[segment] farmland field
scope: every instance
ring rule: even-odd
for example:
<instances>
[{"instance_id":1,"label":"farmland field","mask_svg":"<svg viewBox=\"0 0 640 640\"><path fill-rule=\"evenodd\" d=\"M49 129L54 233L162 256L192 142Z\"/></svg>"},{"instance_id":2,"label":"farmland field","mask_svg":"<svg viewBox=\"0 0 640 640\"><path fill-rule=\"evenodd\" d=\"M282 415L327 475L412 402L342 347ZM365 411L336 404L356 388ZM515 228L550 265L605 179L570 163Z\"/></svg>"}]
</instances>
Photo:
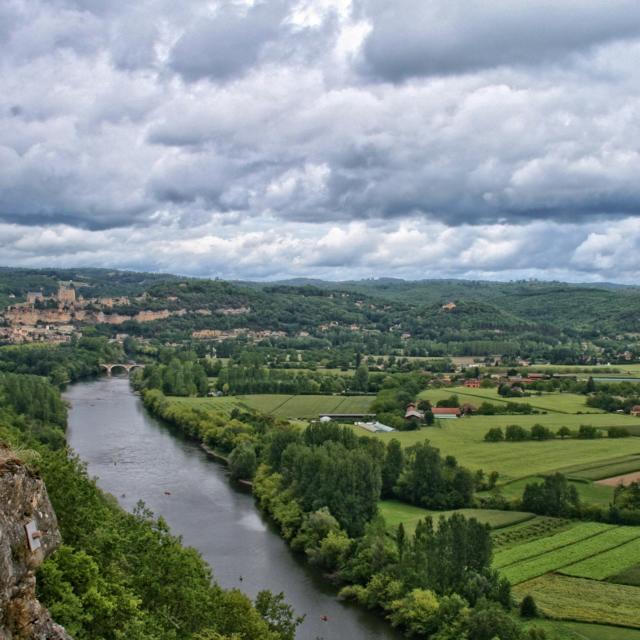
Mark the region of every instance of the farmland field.
<instances>
[{"instance_id":1,"label":"farmland field","mask_svg":"<svg viewBox=\"0 0 640 640\"><path fill-rule=\"evenodd\" d=\"M374 435L385 442L396 437L405 447L427 439L445 455L450 454L455 455L459 462L473 470L481 468L488 472L496 470L505 478L517 478L551 472L567 466L568 462L584 465L640 453L640 438L582 440L574 439L539 442L511 442L485 443L483 439L486 432L492 426L505 426L513 423L529 427L537 422L556 428L565 424L577 429L581 423L609 425L625 423L633 418L613 414L579 415L550 414L543 416L480 416L455 420L441 421L439 426L423 428L417 431L397 432L387 434L379 433Z\"/></svg>"},{"instance_id":2,"label":"farmland field","mask_svg":"<svg viewBox=\"0 0 640 640\"><path fill-rule=\"evenodd\" d=\"M458 395L461 402L471 402L477 406L485 401L495 404L504 404L509 402L524 403L542 411L569 414L580 412L585 413L602 413L602 411L587 406L585 396L577 394L565 393L546 393L519 398L504 398L497 393L497 388L468 388L463 386L424 390L419 397L435 402L449 397L454 394Z\"/></svg>"},{"instance_id":3,"label":"farmland field","mask_svg":"<svg viewBox=\"0 0 640 640\"><path fill-rule=\"evenodd\" d=\"M556 549L566 547L580 541L605 532L613 528L612 525L597 523L580 523L574 525L568 530L540 539L519 545L509 549L497 552L494 561L494 566L498 568L505 567L543 554Z\"/></svg>"},{"instance_id":4,"label":"farmland field","mask_svg":"<svg viewBox=\"0 0 640 640\"><path fill-rule=\"evenodd\" d=\"M267 394L249 395L202 398L171 398L177 401L192 406L219 411L228 415L234 407L242 406L283 418L317 418L320 413L367 413L374 396L309 395Z\"/></svg>"},{"instance_id":5,"label":"farmland field","mask_svg":"<svg viewBox=\"0 0 640 640\"><path fill-rule=\"evenodd\" d=\"M508 580L514 585L562 568L595 555L617 547L638 538L640 530L633 527L610 527L603 531L577 541L553 548L548 547L542 552L523 559L506 564L505 559L509 557L509 551L523 551L528 547L526 543L513 549L497 553L495 565ZM553 544L553 538L560 538L563 533L537 541L537 544L548 541Z\"/></svg>"},{"instance_id":6,"label":"farmland field","mask_svg":"<svg viewBox=\"0 0 640 640\"><path fill-rule=\"evenodd\" d=\"M448 517L454 513L458 513L468 518L476 518L479 522L488 524L493 529L498 529L533 519L534 515L528 512L506 511L482 509L461 509L446 511L434 511L420 508L392 500L385 500L379 502L379 509L389 527L395 528L402 522L408 532L413 532L418 522L428 516L433 516L434 522L441 517Z\"/></svg>"},{"instance_id":7,"label":"farmland field","mask_svg":"<svg viewBox=\"0 0 640 640\"><path fill-rule=\"evenodd\" d=\"M617 625L640 628L640 589L629 586L552 574L548 574L523 583L514 587L514 595L520 599L529 594L533 596L541 612L552 618ZM611 636L617 638L622 636Z\"/></svg>"},{"instance_id":8,"label":"farmland field","mask_svg":"<svg viewBox=\"0 0 640 640\"><path fill-rule=\"evenodd\" d=\"M608 507L612 500L614 491L613 487L600 485L585 481L570 480L569 482L577 489L581 501L587 504L594 504L603 507ZM535 482L542 482L545 478L538 476L532 476L504 484L499 486L503 496L508 499L514 499L521 498L526 485Z\"/></svg>"},{"instance_id":9,"label":"farmland field","mask_svg":"<svg viewBox=\"0 0 640 640\"><path fill-rule=\"evenodd\" d=\"M569 566L562 569L561 573L573 576L601 580L613 575L618 574L634 565L640 557L640 537L630 542L600 554L591 557ZM640 529L637 534L640 536Z\"/></svg>"},{"instance_id":10,"label":"farmland field","mask_svg":"<svg viewBox=\"0 0 640 640\"><path fill-rule=\"evenodd\" d=\"M640 561L639 563L607 579L611 582L635 586L640 588ZM636 560L640 560L640 558L636 558Z\"/></svg>"},{"instance_id":11,"label":"farmland field","mask_svg":"<svg viewBox=\"0 0 640 640\"><path fill-rule=\"evenodd\" d=\"M537 619L529 625L525 625L527 629L529 626L542 629L546 632L549 640L640 640L640 630L598 624L552 620L543 620Z\"/></svg>"}]
</instances>

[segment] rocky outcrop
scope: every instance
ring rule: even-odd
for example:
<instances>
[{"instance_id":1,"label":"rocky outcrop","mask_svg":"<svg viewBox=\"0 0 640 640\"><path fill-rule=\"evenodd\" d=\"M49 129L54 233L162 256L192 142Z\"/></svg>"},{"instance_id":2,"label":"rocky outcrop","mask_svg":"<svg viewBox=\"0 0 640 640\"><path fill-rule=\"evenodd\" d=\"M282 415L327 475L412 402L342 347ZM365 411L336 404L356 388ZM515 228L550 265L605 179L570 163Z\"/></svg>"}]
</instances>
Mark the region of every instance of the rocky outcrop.
<instances>
[{"instance_id":1,"label":"rocky outcrop","mask_svg":"<svg viewBox=\"0 0 640 640\"><path fill-rule=\"evenodd\" d=\"M61 542L57 521L43 481L30 472L10 450L0 445L0 640L71 640L62 627L53 622L48 612L37 600L35 589L36 584L35 571Z\"/></svg>"}]
</instances>

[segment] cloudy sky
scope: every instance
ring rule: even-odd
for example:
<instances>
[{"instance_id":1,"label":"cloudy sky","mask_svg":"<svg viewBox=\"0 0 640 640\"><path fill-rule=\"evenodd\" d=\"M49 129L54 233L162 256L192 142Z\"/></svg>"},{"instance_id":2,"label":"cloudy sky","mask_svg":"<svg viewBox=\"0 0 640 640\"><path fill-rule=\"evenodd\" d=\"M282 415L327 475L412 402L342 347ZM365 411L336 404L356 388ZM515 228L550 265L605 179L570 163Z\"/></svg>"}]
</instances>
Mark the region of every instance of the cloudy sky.
<instances>
[{"instance_id":1,"label":"cloudy sky","mask_svg":"<svg viewBox=\"0 0 640 640\"><path fill-rule=\"evenodd\" d=\"M380 276L423 277L537 278L637 283L640 278L640 3L636 0L281 0L258 1L174 0L1 0L0 5L0 264L30 266L104 266L256 280L308 276L338 279Z\"/></svg>"}]
</instances>

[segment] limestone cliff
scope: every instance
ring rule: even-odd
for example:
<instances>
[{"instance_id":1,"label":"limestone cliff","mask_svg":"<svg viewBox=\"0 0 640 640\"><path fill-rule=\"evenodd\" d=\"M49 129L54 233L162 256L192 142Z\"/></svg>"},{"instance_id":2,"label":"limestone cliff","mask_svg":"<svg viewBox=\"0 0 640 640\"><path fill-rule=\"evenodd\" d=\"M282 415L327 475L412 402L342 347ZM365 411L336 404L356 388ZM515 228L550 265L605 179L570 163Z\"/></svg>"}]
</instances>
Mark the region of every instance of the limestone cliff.
<instances>
[{"instance_id":1,"label":"limestone cliff","mask_svg":"<svg viewBox=\"0 0 640 640\"><path fill-rule=\"evenodd\" d=\"M35 571L60 543L60 536L55 515L48 497L44 482L29 471L10 450L0 445L0 640L71 640L64 630L53 622L48 612L37 600L35 590Z\"/></svg>"}]
</instances>

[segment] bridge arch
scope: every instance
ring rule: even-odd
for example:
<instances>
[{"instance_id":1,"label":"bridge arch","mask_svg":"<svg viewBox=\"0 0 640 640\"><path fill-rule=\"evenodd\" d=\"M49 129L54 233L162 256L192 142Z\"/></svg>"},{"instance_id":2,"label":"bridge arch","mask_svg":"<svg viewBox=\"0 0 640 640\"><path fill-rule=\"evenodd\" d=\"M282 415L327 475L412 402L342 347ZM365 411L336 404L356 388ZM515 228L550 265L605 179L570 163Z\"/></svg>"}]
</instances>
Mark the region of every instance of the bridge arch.
<instances>
[{"instance_id":1,"label":"bridge arch","mask_svg":"<svg viewBox=\"0 0 640 640\"><path fill-rule=\"evenodd\" d=\"M100 367L106 371L108 376L111 376L113 369L121 368L125 370L128 376L131 372L131 371L137 368L142 368L145 366L143 364L135 363L100 363Z\"/></svg>"}]
</instances>

